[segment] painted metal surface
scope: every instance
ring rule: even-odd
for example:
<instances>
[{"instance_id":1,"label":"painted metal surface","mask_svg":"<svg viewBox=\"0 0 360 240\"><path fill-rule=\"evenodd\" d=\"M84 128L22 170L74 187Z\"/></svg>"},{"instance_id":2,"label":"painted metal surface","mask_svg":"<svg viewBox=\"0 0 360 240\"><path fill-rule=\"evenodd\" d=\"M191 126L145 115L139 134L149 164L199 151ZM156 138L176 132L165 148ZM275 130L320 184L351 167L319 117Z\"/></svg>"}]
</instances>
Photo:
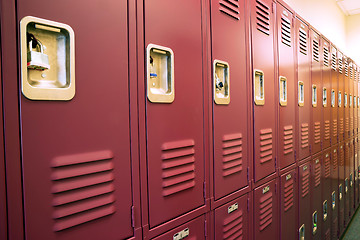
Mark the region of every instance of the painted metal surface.
<instances>
[{"instance_id":1,"label":"painted metal surface","mask_svg":"<svg viewBox=\"0 0 360 240\"><path fill-rule=\"evenodd\" d=\"M22 161L23 165L25 225L25 239L32 239L96 239L103 238L110 239L127 238L133 236L133 230L131 218L132 199L129 118L129 98L127 34L127 1L105 1L88 3L85 11L81 2L65 1L57 3L42 1L37 1L30 4L26 1L17 1L17 21L26 16L35 16L68 24L73 28L76 37L75 52L76 56L77 86L75 98L67 102L30 101L21 95ZM103 42L105 36L107 42L97 51L93 50L89 59L89 50ZM108 26L115 23L116 27L112 28L110 33ZM88 18L89 15L101 16L101 18ZM96 34L88 29L96 29ZM108 5L112 8L100 8Z\"/></svg>"},{"instance_id":2,"label":"painted metal surface","mask_svg":"<svg viewBox=\"0 0 360 240\"><path fill-rule=\"evenodd\" d=\"M330 142L331 140L331 145L334 145L338 143L338 137L339 133L338 124L338 90L339 92L338 83L338 69L337 54L337 50L335 46L331 44L330 50L331 52L331 72L330 70L331 78L331 86L330 97L331 125L331 135Z\"/></svg>"},{"instance_id":3,"label":"painted metal surface","mask_svg":"<svg viewBox=\"0 0 360 240\"><path fill-rule=\"evenodd\" d=\"M355 153L355 140L353 139L351 139L349 145L350 143L350 150L349 169L349 176L348 174L349 182L349 216L350 220L354 213L354 208L355 192L354 175Z\"/></svg>"},{"instance_id":4,"label":"painted metal surface","mask_svg":"<svg viewBox=\"0 0 360 240\"><path fill-rule=\"evenodd\" d=\"M338 217L339 211L338 213L339 205L339 197L338 199L339 194L338 189L339 183L338 179L339 177L338 156L338 145L334 145L331 149L331 202L331 239L337 239L338 233Z\"/></svg>"},{"instance_id":5,"label":"painted metal surface","mask_svg":"<svg viewBox=\"0 0 360 240\"><path fill-rule=\"evenodd\" d=\"M246 78L247 65L246 60L246 38L245 31L246 27L245 14L245 1L236 2L234 6L229 9L226 1L213 0L211 3L211 11L212 63L216 60L221 60L229 63L230 75L230 84L229 88L231 100L228 105L218 105L213 100L213 115L214 171L213 175L214 181L214 198L218 199L247 185L247 173L249 164L249 156L250 142L247 133L248 125L248 113L251 109L248 105L247 88L252 85ZM226 44L223 43L226 38ZM216 77L212 76L213 80Z\"/></svg>"},{"instance_id":6,"label":"painted metal surface","mask_svg":"<svg viewBox=\"0 0 360 240\"><path fill-rule=\"evenodd\" d=\"M348 60L349 70L348 76L349 86L349 138L353 138L354 134L354 104L355 106L354 99L354 86L353 82L354 76L354 65L353 61L349 58Z\"/></svg>"},{"instance_id":7,"label":"painted metal surface","mask_svg":"<svg viewBox=\"0 0 360 240\"><path fill-rule=\"evenodd\" d=\"M297 221L297 199L298 187L296 173L296 168L281 175L280 180L280 239L296 239L298 234Z\"/></svg>"},{"instance_id":8,"label":"painted metal surface","mask_svg":"<svg viewBox=\"0 0 360 240\"><path fill-rule=\"evenodd\" d=\"M298 224L297 228L299 233L301 226L305 226L305 239L310 239L312 235L311 231L312 227L311 218L311 213L312 215L310 204L311 206L311 198L312 190L310 189L311 167L311 158L307 158L298 168L299 183L298 184L298 197L299 201L298 210Z\"/></svg>"},{"instance_id":9,"label":"painted metal surface","mask_svg":"<svg viewBox=\"0 0 360 240\"><path fill-rule=\"evenodd\" d=\"M338 109L338 142L342 142L344 140L345 130L345 124L344 119L345 115L344 106L344 99L345 87L344 83L345 79L344 78L345 74L344 72L343 53L338 50L337 54L338 68L338 105L337 103Z\"/></svg>"},{"instance_id":10,"label":"painted metal surface","mask_svg":"<svg viewBox=\"0 0 360 240\"><path fill-rule=\"evenodd\" d=\"M344 202L345 200L344 206L345 204L344 212L344 216L345 226L349 223L350 219L350 200L351 196L350 191L350 169L351 149L351 140L346 140L344 146L344 153L345 171L344 176L345 174L344 187Z\"/></svg>"},{"instance_id":11,"label":"painted metal surface","mask_svg":"<svg viewBox=\"0 0 360 240\"><path fill-rule=\"evenodd\" d=\"M344 71L344 139L346 140L350 138L350 106L349 108L350 100L350 82L349 78L350 70L349 61L348 57L344 55L343 57Z\"/></svg>"},{"instance_id":12,"label":"painted metal surface","mask_svg":"<svg viewBox=\"0 0 360 240\"><path fill-rule=\"evenodd\" d=\"M248 194L245 195L234 200L214 210L214 229L210 230L215 232L214 239L249 239L249 214L248 210L249 198Z\"/></svg>"},{"instance_id":13,"label":"painted metal surface","mask_svg":"<svg viewBox=\"0 0 360 240\"><path fill-rule=\"evenodd\" d=\"M322 157L321 153L319 153L312 157L311 164L311 179L310 183L311 199L311 215L313 216L316 211L317 215L317 220L315 223L312 219L312 225L310 230L312 233L312 239L321 239L321 229L323 228L322 213L322 187L323 183L321 179L321 167Z\"/></svg>"},{"instance_id":14,"label":"painted metal surface","mask_svg":"<svg viewBox=\"0 0 360 240\"><path fill-rule=\"evenodd\" d=\"M332 85L331 84L331 51L330 42L323 37L321 37L320 58L321 69L322 81L321 96L322 100L321 103L323 115L322 117L323 127L322 149L326 149L326 148L330 147L331 143L330 139L331 139L331 94Z\"/></svg>"},{"instance_id":15,"label":"painted metal surface","mask_svg":"<svg viewBox=\"0 0 360 240\"><path fill-rule=\"evenodd\" d=\"M339 169L338 193L339 205L338 212L339 210L338 217L339 235L340 237L344 230L345 205L345 150L345 146L344 142L339 143L338 153Z\"/></svg>"},{"instance_id":16,"label":"painted metal surface","mask_svg":"<svg viewBox=\"0 0 360 240\"><path fill-rule=\"evenodd\" d=\"M254 190L254 210L253 214L254 224L254 239L278 239L278 226L279 222L278 213L278 197L276 193L276 189L277 185L276 183L276 179L275 179L255 189Z\"/></svg>"},{"instance_id":17,"label":"painted metal surface","mask_svg":"<svg viewBox=\"0 0 360 240\"><path fill-rule=\"evenodd\" d=\"M296 40L297 48L296 46L297 64L297 85L297 97L298 99L296 115L297 117L297 153L298 153L296 157L298 161L304 159L310 155L310 142L312 138L312 131L310 130L311 112L311 85L310 62L310 42L309 29L308 25L298 18L295 18ZM304 98L300 99L303 93ZM303 100L303 103L300 101Z\"/></svg>"},{"instance_id":18,"label":"painted metal surface","mask_svg":"<svg viewBox=\"0 0 360 240\"><path fill-rule=\"evenodd\" d=\"M171 104L163 103L153 103L146 100L147 160L148 202L149 224L151 228L199 207L204 204L203 189L204 185L203 118L203 93L202 88L203 84L202 55L201 12L201 1L175 2L177 3L161 0L144 1L144 19L145 23L144 30L145 44L144 48L150 44L155 44L169 48L174 52L175 99ZM166 21L164 21L165 16L169 16Z\"/></svg>"},{"instance_id":19,"label":"painted metal surface","mask_svg":"<svg viewBox=\"0 0 360 240\"><path fill-rule=\"evenodd\" d=\"M276 100L275 93L277 84L275 79L275 67L274 34L275 12L273 0L251 0L251 27L253 71L253 80L255 84L258 80L260 90L259 95L256 95L257 91L254 90L253 117L254 130L253 134L254 140L254 180L257 181L275 172L275 162L276 140L275 120Z\"/></svg>"},{"instance_id":20,"label":"painted metal surface","mask_svg":"<svg viewBox=\"0 0 360 240\"><path fill-rule=\"evenodd\" d=\"M331 165L331 157L332 151L331 153L332 148L328 148L323 151L322 152L322 164L321 162L322 170L321 176L322 186L322 191L321 196L322 209L321 213L320 220L322 223L321 233L322 239L329 239L331 234L331 230L332 208L332 195L331 197L332 192Z\"/></svg>"}]
</instances>

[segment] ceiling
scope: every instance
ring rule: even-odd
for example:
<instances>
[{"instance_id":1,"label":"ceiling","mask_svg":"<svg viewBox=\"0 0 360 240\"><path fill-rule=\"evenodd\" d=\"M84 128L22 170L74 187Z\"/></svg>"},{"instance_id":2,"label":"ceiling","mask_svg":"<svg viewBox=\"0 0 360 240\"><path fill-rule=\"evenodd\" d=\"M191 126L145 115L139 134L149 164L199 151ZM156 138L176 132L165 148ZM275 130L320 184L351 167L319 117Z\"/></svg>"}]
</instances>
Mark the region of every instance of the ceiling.
<instances>
[{"instance_id":1,"label":"ceiling","mask_svg":"<svg viewBox=\"0 0 360 240\"><path fill-rule=\"evenodd\" d=\"M336 0L337 3L344 13L349 16L349 15L353 15L358 14L360 13L360 1L358 0Z\"/></svg>"}]
</instances>

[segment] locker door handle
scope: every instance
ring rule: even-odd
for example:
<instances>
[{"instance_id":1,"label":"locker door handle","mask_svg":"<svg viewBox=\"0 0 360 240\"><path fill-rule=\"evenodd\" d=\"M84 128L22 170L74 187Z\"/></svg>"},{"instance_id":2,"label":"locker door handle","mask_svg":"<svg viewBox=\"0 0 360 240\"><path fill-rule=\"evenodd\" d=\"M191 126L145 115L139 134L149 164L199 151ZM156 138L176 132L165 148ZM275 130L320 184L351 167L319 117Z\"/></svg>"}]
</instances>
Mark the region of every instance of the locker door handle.
<instances>
[{"instance_id":1,"label":"locker door handle","mask_svg":"<svg viewBox=\"0 0 360 240\"><path fill-rule=\"evenodd\" d=\"M280 76L279 79L279 100L280 106L287 106L287 78L282 76Z\"/></svg>"},{"instance_id":2,"label":"locker door handle","mask_svg":"<svg viewBox=\"0 0 360 240\"><path fill-rule=\"evenodd\" d=\"M338 93L338 107L341 107L342 103L342 94L340 90Z\"/></svg>"},{"instance_id":3,"label":"locker door handle","mask_svg":"<svg viewBox=\"0 0 360 240\"><path fill-rule=\"evenodd\" d=\"M213 67L213 82L214 96L214 100L216 104L228 105L230 102L230 73L229 64L226 62L218 60L214 60Z\"/></svg>"},{"instance_id":4,"label":"locker door handle","mask_svg":"<svg viewBox=\"0 0 360 240\"><path fill-rule=\"evenodd\" d=\"M312 105L313 107L317 107L317 87L314 83L312 86Z\"/></svg>"},{"instance_id":5,"label":"locker door handle","mask_svg":"<svg viewBox=\"0 0 360 240\"><path fill-rule=\"evenodd\" d=\"M305 224L303 224L299 229L299 240L305 240Z\"/></svg>"},{"instance_id":6,"label":"locker door handle","mask_svg":"<svg viewBox=\"0 0 360 240\"><path fill-rule=\"evenodd\" d=\"M300 107L304 106L304 83L301 81L299 81L298 84L298 104Z\"/></svg>"},{"instance_id":7,"label":"locker door handle","mask_svg":"<svg viewBox=\"0 0 360 240\"><path fill-rule=\"evenodd\" d=\"M254 99L255 105L264 105L265 103L265 82L264 75L263 71L254 69Z\"/></svg>"},{"instance_id":8,"label":"locker door handle","mask_svg":"<svg viewBox=\"0 0 360 240\"><path fill-rule=\"evenodd\" d=\"M331 197L332 195L332 209L334 210L336 207L336 195L335 191L333 191Z\"/></svg>"},{"instance_id":9,"label":"locker door handle","mask_svg":"<svg viewBox=\"0 0 360 240\"><path fill-rule=\"evenodd\" d=\"M346 109L348 102L347 96L348 96L346 92L344 94L344 106Z\"/></svg>"},{"instance_id":10,"label":"locker door handle","mask_svg":"<svg viewBox=\"0 0 360 240\"><path fill-rule=\"evenodd\" d=\"M335 95L335 91L336 90L332 89L331 94L331 107L335 107L336 100L335 98L336 96Z\"/></svg>"},{"instance_id":11,"label":"locker door handle","mask_svg":"<svg viewBox=\"0 0 360 240\"><path fill-rule=\"evenodd\" d=\"M323 89L323 107L327 107L327 90L325 86Z\"/></svg>"},{"instance_id":12,"label":"locker door handle","mask_svg":"<svg viewBox=\"0 0 360 240\"><path fill-rule=\"evenodd\" d=\"M175 97L174 74L174 55L173 51L169 48L152 44L147 45L147 96L150 102L157 103L172 103Z\"/></svg>"},{"instance_id":13,"label":"locker door handle","mask_svg":"<svg viewBox=\"0 0 360 240\"><path fill-rule=\"evenodd\" d=\"M317 231L317 229L318 215L317 211L314 211L313 215L312 213L312 234L315 235Z\"/></svg>"},{"instance_id":14,"label":"locker door handle","mask_svg":"<svg viewBox=\"0 0 360 240\"><path fill-rule=\"evenodd\" d=\"M327 220L328 212L327 200L326 199L323 203L323 221L326 221Z\"/></svg>"}]
</instances>

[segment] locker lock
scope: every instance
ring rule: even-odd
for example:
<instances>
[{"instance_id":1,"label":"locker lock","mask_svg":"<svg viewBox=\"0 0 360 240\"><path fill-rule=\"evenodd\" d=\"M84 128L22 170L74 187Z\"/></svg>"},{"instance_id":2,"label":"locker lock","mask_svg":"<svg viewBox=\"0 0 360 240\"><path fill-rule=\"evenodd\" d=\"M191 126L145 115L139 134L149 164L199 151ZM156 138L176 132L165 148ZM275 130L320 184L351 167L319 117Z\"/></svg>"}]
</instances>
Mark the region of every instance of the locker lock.
<instances>
[{"instance_id":1,"label":"locker lock","mask_svg":"<svg viewBox=\"0 0 360 240\"><path fill-rule=\"evenodd\" d=\"M50 68L49 62L48 55L44 54L44 48L45 46L38 40L34 38L32 38L29 42L29 51L27 54L27 68L35 70L40 70L42 71ZM38 45L39 47L40 52L37 51L33 51L33 49L34 45L36 50ZM36 44L33 43L35 42Z\"/></svg>"},{"instance_id":2,"label":"locker lock","mask_svg":"<svg viewBox=\"0 0 360 240\"><path fill-rule=\"evenodd\" d=\"M216 88L219 90L221 90L224 86L223 82L221 81L217 75L218 74L215 74L216 82Z\"/></svg>"}]
</instances>

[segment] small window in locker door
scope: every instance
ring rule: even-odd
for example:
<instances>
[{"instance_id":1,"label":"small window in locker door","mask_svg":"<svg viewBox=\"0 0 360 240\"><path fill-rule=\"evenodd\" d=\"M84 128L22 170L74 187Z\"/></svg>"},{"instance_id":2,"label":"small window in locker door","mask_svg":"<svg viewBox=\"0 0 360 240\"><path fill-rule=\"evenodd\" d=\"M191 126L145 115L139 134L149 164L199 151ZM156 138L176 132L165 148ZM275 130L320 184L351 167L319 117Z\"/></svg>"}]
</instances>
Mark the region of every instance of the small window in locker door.
<instances>
[{"instance_id":1,"label":"small window in locker door","mask_svg":"<svg viewBox=\"0 0 360 240\"><path fill-rule=\"evenodd\" d=\"M301 81L299 81L298 84L298 104L300 107L304 106L304 83Z\"/></svg>"}]
</instances>

